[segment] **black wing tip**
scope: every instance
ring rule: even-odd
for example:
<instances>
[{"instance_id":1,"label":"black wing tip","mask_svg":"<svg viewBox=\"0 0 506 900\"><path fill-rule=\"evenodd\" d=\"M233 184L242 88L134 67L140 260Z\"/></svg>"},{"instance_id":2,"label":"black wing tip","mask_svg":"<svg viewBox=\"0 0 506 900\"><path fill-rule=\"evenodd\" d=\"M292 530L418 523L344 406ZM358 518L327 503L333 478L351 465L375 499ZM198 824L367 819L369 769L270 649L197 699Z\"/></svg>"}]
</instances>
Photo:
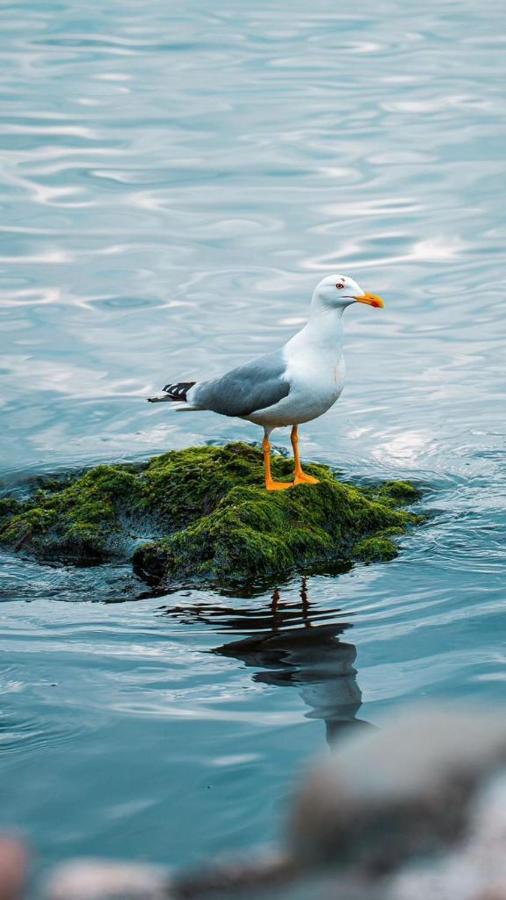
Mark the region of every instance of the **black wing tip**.
<instances>
[{"instance_id":1,"label":"black wing tip","mask_svg":"<svg viewBox=\"0 0 506 900\"><path fill-rule=\"evenodd\" d=\"M197 383L193 381L191 382L185 382L171 383L164 386L163 392L167 393L169 398L176 401L185 401L189 390Z\"/></svg>"}]
</instances>

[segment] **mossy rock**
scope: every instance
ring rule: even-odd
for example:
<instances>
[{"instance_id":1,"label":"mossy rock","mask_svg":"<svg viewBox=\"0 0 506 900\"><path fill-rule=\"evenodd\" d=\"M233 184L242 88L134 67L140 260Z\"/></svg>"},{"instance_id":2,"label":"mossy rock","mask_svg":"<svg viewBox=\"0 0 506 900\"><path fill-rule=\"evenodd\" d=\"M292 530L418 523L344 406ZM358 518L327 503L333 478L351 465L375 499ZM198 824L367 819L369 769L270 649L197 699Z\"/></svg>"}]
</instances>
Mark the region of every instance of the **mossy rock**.
<instances>
[{"instance_id":1,"label":"mossy rock","mask_svg":"<svg viewBox=\"0 0 506 900\"><path fill-rule=\"evenodd\" d=\"M321 480L317 485L300 485L288 491L269 493L264 490L262 453L249 445L236 443L221 447L203 447L169 452L142 465L102 465L58 482L53 479L25 501L7 497L0 501L0 543L47 561L91 565L117 558L132 557L135 572L150 581L170 585L208 583L223 587L282 578L295 571L329 571L354 560L371 561L392 559L398 552L392 537L421 519L400 507L419 498L418 490L406 482L387 482L375 487L363 488L340 482L327 466L311 465L306 469ZM291 481L293 461L274 456L273 473L277 479Z\"/></svg>"}]
</instances>

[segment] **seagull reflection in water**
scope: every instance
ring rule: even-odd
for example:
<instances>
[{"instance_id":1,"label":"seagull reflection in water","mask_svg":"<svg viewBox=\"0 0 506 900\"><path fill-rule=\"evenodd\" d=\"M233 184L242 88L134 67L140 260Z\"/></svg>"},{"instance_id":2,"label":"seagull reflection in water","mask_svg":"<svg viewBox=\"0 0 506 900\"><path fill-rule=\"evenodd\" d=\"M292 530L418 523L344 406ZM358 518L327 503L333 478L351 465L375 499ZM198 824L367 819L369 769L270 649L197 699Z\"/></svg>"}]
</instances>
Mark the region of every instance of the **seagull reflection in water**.
<instances>
[{"instance_id":1,"label":"seagull reflection in water","mask_svg":"<svg viewBox=\"0 0 506 900\"><path fill-rule=\"evenodd\" d=\"M240 609L200 603L169 610L180 619L195 620L214 626L219 625L219 633L234 633L246 636L214 648L211 652L222 656L236 658L255 670L253 682L282 687L295 687L310 710L305 714L307 718L325 721L327 740L332 743L344 730L368 726L366 722L357 718L362 700L355 667L356 645L342 640L341 636L352 627L351 623L340 619L328 623L328 618L340 613L340 609L313 611L304 577L301 585L299 598L296 602L283 601L281 590L273 590L271 606L267 609ZM327 620L324 624L317 624L323 618Z\"/></svg>"}]
</instances>

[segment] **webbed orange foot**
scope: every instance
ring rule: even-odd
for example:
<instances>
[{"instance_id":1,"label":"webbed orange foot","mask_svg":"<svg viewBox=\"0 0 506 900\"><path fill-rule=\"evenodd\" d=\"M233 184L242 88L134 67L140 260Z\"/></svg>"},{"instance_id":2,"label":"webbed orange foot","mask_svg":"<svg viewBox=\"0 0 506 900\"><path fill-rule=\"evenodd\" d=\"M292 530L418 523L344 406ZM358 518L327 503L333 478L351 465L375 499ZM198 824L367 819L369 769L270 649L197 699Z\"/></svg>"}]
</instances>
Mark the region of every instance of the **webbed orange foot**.
<instances>
[{"instance_id":1,"label":"webbed orange foot","mask_svg":"<svg viewBox=\"0 0 506 900\"><path fill-rule=\"evenodd\" d=\"M316 484L320 483L318 479L314 477L303 472L300 472L295 475L293 483L294 485L303 484Z\"/></svg>"},{"instance_id":2,"label":"webbed orange foot","mask_svg":"<svg viewBox=\"0 0 506 900\"><path fill-rule=\"evenodd\" d=\"M293 484L290 482L276 482L271 480L265 482L266 490L270 491L274 491L285 490L293 487Z\"/></svg>"}]
</instances>

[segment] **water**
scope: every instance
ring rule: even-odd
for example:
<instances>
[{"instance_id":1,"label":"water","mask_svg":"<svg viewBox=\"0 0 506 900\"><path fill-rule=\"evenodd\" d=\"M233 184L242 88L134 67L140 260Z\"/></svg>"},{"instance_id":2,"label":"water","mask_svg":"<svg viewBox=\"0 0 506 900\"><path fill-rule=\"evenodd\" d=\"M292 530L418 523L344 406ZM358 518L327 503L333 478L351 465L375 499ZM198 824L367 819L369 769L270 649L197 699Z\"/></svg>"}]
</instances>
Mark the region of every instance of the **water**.
<instances>
[{"instance_id":1,"label":"water","mask_svg":"<svg viewBox=\"0 0 506 900\"><path fill-rule=\"evenodd\" d=\"M393 705L442 696L491 701L504 695L504 559L505 511L504 422L504 180L505 98L504 9L500 2L375 3L201 2L29 0L2 4L0 55L1 134L1 478L9 486L34 475L102 460L132 459L197 442L257 438L255 426L206 414L177 416L143 401L169 379L210 376L284 341L304 319L313 285L326 271L344 271L387 300L385 311L356 307L345 313L348 382L336 409L302 429L303 456L337 465L348 477L414 478L427 488L422 507L432 514L427 526L402 539L402 553L393 563L356 568L337 578L316 577L279 586L279 594L244 598L196 591L132 600L126 568L78 571L48 568L3 553L0 615L3 639L0 721L1 819L27 833L45 862L84 852L182 864L279 835L296 772L341 729L375 726Z\"/></svg>"}]
</instances>

